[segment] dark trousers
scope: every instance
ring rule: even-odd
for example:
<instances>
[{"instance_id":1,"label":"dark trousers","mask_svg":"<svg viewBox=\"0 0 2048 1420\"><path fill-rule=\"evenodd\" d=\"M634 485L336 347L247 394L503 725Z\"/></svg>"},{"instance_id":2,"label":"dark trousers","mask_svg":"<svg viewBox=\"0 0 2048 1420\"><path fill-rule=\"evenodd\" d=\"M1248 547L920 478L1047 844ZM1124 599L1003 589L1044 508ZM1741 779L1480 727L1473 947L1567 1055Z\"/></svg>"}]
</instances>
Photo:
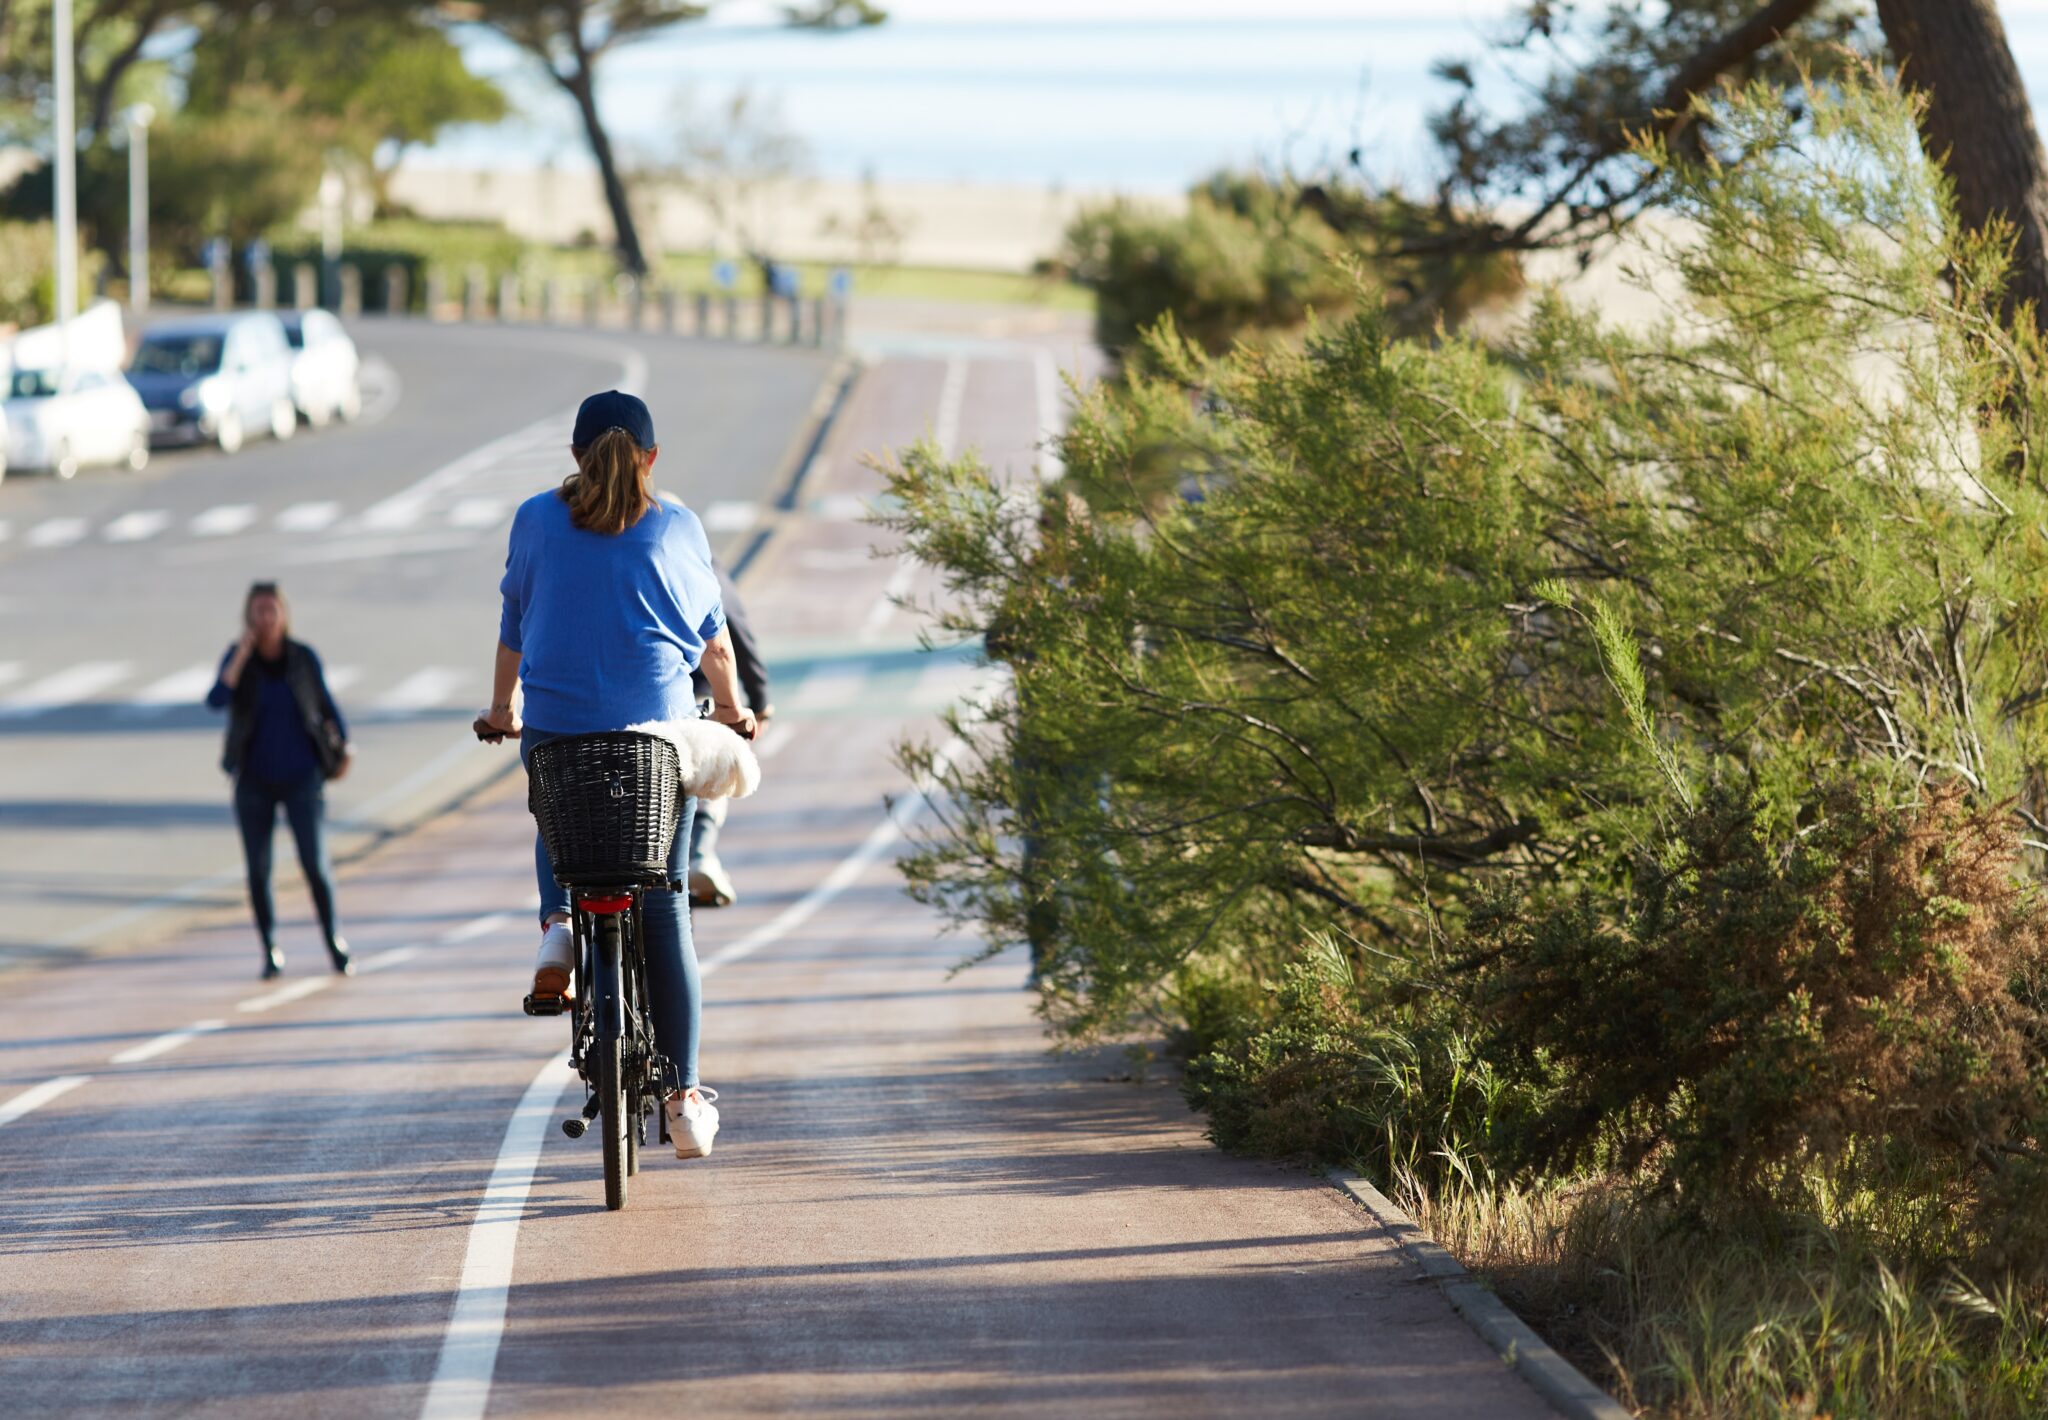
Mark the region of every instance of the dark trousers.
<instances>
[{"instance_id":1,"label":"dark trousers","mask_svg":"<svg viewBox=\"0 0 2048 1420\"><path fill-rule=\"evenodd\" d=\"M278 808L283 807L293 835L302 871L308 885L326 942L332 949L337 939L334 895L323 830L324 784L317 772L297 784L277 785L246 774L237 777L233 803L245 850L250 900L257 929L265 950L274 946L275 911L271 888L273 839Z\"/></svg>"}]
</instances>

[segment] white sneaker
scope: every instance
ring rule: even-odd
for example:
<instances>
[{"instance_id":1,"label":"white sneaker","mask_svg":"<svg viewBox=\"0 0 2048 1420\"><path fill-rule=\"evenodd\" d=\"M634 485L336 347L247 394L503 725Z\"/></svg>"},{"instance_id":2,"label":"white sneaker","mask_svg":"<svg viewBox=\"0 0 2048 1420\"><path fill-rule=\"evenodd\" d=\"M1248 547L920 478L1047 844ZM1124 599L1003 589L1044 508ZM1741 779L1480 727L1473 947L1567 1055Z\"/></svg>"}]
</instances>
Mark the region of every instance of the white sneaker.
<instances>
[{"instance_id":1,"label":"white sneaker","mask_svg":"<svg viewBox=\"0 0 2048 1420\"><path fill-rule=\"evenodd\" d=\"M715 1089L699 1087L668 1099L665 1106L669 1131L679 1159L707 1157L711 1152L719 1126L719 1112L712 1102L719 1096Z\"/></svg>"},{"instance_id":2,"label":"white sneaker","mask_svg":"<svg viewBox=\"0 0 2048 1420\"><path fill-rule=\"evenodd\" d=\"M533 994L538 997L568 996L575 963L575 947L573 931L566 922L549 925L543 935L534 973Z\"/></svg>"},{"instance_id":3,"label":"white sneaker","mask_svg":"<svg viewBox=\"0 0 2048 1420\"><path fill-rule=\"evenodd\" d=\"M736 899L736 890L716 856L707 856L690 869L688 877L689 894L692 904L699 906L721 908L731 905Z\"/></svg>"}]
</instances>

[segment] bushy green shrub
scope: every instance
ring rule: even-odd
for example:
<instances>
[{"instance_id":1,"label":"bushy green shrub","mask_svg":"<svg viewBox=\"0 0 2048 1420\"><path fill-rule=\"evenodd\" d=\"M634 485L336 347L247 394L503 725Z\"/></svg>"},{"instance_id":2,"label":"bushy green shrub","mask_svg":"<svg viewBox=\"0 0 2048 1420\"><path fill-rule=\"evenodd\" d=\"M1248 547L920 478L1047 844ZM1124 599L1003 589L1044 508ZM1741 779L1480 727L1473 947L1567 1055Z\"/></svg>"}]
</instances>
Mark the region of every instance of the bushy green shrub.
<instances>
[{"instance_id":1,"label":"bushy green shrub","mask_svg":"<svg viewBox=\"0 0 2048 1420\"><path fill-rule=\"evenodd\" d=\"M1563 1168L1593 1162L1650 1172L1697 1203L1755 1195L1794 1166L1838 1161L1854 1143L1899 1151L1956 1180L2036 1153L2048 1099L2048 1018L2036 991L2048 966L2048 921L2036 892L2016 881L2018 837L2004 809L1970 805L1952 782L1902 805L1878 786L1842 782L1813 797L1797 831L1768 833L1750 793L1716 786L1624 896L1592 891L1536 912L1505 898L1473 914L1469 944L1484 962L1474 996L1492 1058L1543 1084L1549 1096L1536 1132L1544 1163Z\"/></svg>"},{"instance_id":2,"label":"bushy green shrub","mask_svg":"<svg viewBox=\"0 0 2048 1420\"><path fill-rule=\"evenodd\" d=\"M1427 228L1421 212L1393 198L1379 199L1236 174L1221 174L1190 190L1184 212L1124 199L1084 211L1070 226L1058 265L1065 275L1097 293L1096 336L1105 349L1143 362L1148 352L1140 336L1166 319L1210 354L1222 354L1240 339L1299 336L1313 311L1327 320L1341 320L1360 300L1359 274L1369 273L1381 301L1404 328L1420 329L1441 318L1454 325L1479 306L1520 290L1519 268L1512 257L1414 259L1389 256L1388 250Z\"/></svg>"}]
</instances>

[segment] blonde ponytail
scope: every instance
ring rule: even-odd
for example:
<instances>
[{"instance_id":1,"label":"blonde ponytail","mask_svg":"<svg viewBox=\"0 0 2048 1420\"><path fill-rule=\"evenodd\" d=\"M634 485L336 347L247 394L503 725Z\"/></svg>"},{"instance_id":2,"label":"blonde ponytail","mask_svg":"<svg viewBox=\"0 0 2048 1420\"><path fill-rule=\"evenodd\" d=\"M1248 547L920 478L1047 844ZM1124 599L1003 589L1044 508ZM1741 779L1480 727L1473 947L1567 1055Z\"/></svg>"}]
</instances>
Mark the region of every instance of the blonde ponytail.
<instances>
[{"instance_id":1,"label":"blonde ponytail","mask_svg":"<svg viewBox=\"0 0 2048 1420\"><path fill-rule=\"evenodd\" d=\"M649 484L646 453L626 430L612 427L586 448L574 451L579 469L565 480L558 494L569 506L575 527L613 536L636 524L652 506L653 497Z\"/></svg>"}]
</instances>

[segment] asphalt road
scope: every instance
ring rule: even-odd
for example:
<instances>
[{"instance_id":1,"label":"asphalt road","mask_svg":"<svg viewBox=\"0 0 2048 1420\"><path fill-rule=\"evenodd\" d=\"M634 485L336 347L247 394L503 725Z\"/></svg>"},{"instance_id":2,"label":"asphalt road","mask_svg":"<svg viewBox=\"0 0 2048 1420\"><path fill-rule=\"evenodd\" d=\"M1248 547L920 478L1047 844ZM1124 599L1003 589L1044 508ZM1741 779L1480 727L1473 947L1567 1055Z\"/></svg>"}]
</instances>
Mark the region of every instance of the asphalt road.
<instances>
[{"instance_id":1,"label":"asphalt road","mask_svg":"<svg viewBox=\"0 0 2048 1420\"><path fill-rule=\"evenodd\" d=\"M968 947L901 894L893 860L925 807L892 766L890 747L906 734L952 743L932 708L988 685L967 654L913 655L916 621L896 600L937 595L930 572L885 555L846 510L872 504L880 485L860 459L927 433L1029 477L1051 400L1048 352L995 342L899 351L861 375L793 509L763 509L759 482L725 487L736 540L770 528L743 585L779 673L762 793L734 808L725 852L741 901L695 918L707 993L704 1080L721 1090L725 1127L709 1160L648 1159L624 1213L604 1211L596 1135L572 1142L556 1126L581 1100L559 1062L566 1028L517 1013L535 938L522 781L512 775L417 832L376 845L342 875L341 898L363 974L342 981L299 948L284 982L257 984L248 928L235 913L84 962L48 955L1 977L13 1022L0 1036L0 1411L10 1416L423 1417L618 1415L1536 1417L1547 1409L1456 1317L1377 1225L1313 1175L1218 1154L1165 1080L1132 1081L1118 1053L1049 1056L1013 955L955 974ZM327 576L326 641L361 617L439 648L468 644L489 600L455 572L473 549L453 554L442 601L399 582L402 557L301 566L294 579ZM83 729L36 742L42 802L59 805L102 741ZM509 425L560 401L552 384L515 403ZM212 832L195 825L136 837L136 844ZM762 363L746 397L784 377ZM784 435L809 395L790 391Z\"/></svg>"},{"instance_id":2,"label":"asphalt road","mask_svg":"<svg viewBox=\"0 0 2048 1420\"><path fill-rule=\"evenodd\" d=\"M131 932L166 903L206 905L238 899L238 855L218 761L222 721L199 703L237 626L242 593L253 578L280 579L294 603L295 631L323 654L360 751L355 772L329 794L337 852L346 854L459 790L483 772L464 750L464 726L487 694L505 526L516 502L562 477L569 417L584 393L633 385L652 401L666 445L660 480L724 526L720 542L744 535L733 523L786 479L830 361L823 354L581 332L366 321L355 332L373 368L371 408L362 424L251 444L232 459L210 451L160 452L143 473L89 469L69 483L19 473L0 483L0 962L89 949Z\"/></svg>"}]
</instances>

